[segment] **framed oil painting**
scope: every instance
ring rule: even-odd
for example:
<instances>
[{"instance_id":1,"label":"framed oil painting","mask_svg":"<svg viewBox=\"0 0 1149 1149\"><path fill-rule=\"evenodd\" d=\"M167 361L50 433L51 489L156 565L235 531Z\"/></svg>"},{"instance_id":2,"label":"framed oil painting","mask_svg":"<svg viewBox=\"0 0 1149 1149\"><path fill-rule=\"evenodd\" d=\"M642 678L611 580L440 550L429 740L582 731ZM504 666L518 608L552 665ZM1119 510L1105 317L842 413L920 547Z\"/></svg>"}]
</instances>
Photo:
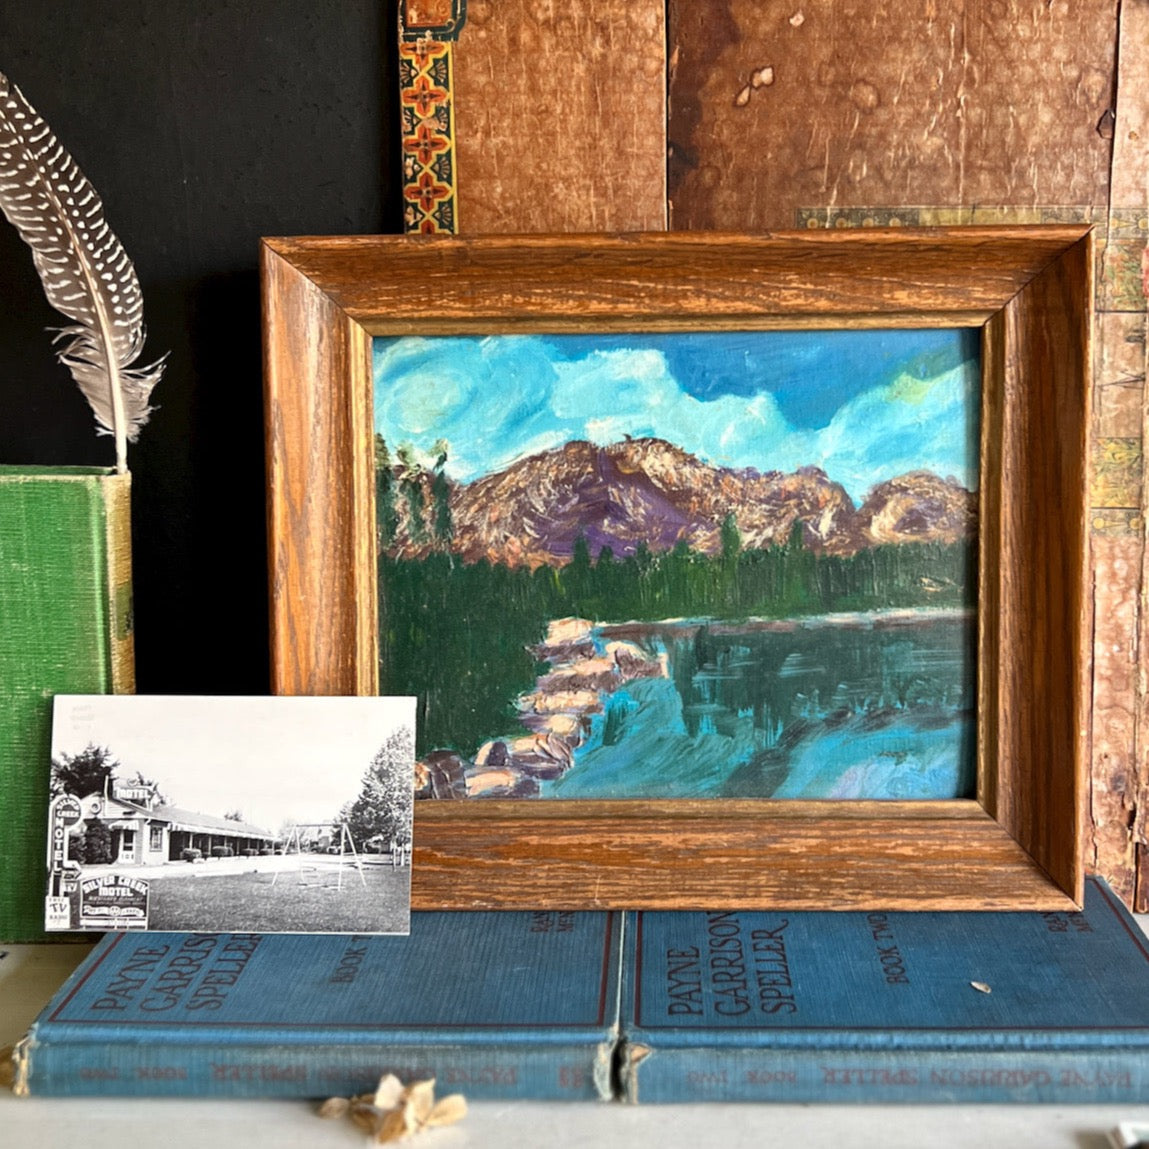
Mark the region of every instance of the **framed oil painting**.
<instances>
[{"instance_id":1,"label":"framed oil painting","mask_svg":"<svg viewBox=\"0 0 1149 1149\"><path fill-rule=\"evenodd\" d=\"M451 908L510 907L1064 908L1081 900L1080 800L1086 672L1084 443L1089 409L1090 238L1085 228L1043 227L748 236L671 235L453 240L342 238L265 240L264 261L275 690L285 693L402 693L418 697L414 906Z\"/></svg>"}]
</instances>

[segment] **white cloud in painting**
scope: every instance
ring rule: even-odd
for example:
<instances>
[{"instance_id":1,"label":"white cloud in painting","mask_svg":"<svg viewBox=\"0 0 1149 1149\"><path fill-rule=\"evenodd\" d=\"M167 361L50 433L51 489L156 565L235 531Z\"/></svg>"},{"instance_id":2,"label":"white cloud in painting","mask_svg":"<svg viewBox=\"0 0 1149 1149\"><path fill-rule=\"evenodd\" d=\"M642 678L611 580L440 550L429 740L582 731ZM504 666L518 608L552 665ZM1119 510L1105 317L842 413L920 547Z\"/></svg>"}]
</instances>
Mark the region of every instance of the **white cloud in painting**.
<instances>
[{"instance_id":1,"label":"white cloud in painting","mask_svg":"<svg viewBox=\"0 0 1149 1149\"><path fill-rule=\"evenodd\" d=\"M558 379L544 342L536 339L437 339L409 338L386 343L375 364L375 427L388 439L392 448L407 440L427 452L436 438L445 437L452 448L448 471L456 478L467 480L503 466L533 450L545 450L576 436L555 418L548 407Z\"/></svg>"},{"instance_id":2,"label":"white cloud in painting","mask_svg":"<svg viewBox=\"0 0 1149 1149\"><path fill-rule=\"evenodd\" d=\"M804 465L819 465L859 502L874 483L920 467L953 476L969 488L976 485L976 428L970 423L978 395L977 365L967 364L925 380L906 375L862 393L841 406L823 429L796 429L787 422L766 387L752 395L725 394L705 401L688 394L674 377L662 352L650 348L597 350L573 360L555 356L547 341L531 337L474 339L408 339L384 343L376 361L376 427L394 447L405 441L428 453L435 438L445 437L450 445L449 473L463 482L576 438L604 445L629 435L661 437L716 465L790 471Z\"/></svg>"},{"instance_id":3,"label":"white cloud in painting","mask_svg":"<svg viewBox=\"0 0 1149 1149\"><path fill-rule=\"evenodd\" d=\"M912 470L927 469L943 477L953 476L970 490L978 486L976 413L979 390L977 365L963 365L926 380L902 375L889 384L864 392L838 409L827 427L813 432L794 431L778 447L775 466L788 471L809 462L819 466L846 488L858 503L875 483Z\"/></svg>"},{"instance_id":4,"label":"white cloud in painting","mask_svg":"<svg viewBox=\"0 0 1149 1149\"><path fill-rule=\"evenodd\" d=\"M582 436L601 444L619 441L624 435L661 437L712 463L725 466L763 466L763 457L791 431L768 392L748 397L728 395L704 402L686 393L670 373L662 353L652 350L626 351L593 352L582 359L556 365L558 380L549 407L566 426L582 429Z\"/></svg>"}]
</instances>

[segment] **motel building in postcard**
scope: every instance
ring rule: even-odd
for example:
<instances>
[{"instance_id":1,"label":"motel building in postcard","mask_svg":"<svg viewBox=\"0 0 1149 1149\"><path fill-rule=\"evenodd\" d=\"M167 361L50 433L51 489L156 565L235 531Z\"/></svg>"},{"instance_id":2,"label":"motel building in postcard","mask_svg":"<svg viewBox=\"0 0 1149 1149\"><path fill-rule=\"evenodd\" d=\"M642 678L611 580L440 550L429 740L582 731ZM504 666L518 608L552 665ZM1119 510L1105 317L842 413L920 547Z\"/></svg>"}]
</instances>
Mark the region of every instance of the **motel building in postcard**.
<instances>
[{"instance_id":1,"label":"motel building in postcard","mask_svg":"<svg viewBox=\"0 0 1149 1149\"><path fill-rule=\"evenodd\" d=\"M212 858L215 847L229 848L237 858L247 851L261 852L275 848L276 835L251 824L187 810L160 802L153 787L112 782L111 794L92 793L81 800L83 822L95 819L102 821L111 833L112 865L154 865L183 860L185 849L198 849L204 858Z\"/></svg>"}]
</instances>

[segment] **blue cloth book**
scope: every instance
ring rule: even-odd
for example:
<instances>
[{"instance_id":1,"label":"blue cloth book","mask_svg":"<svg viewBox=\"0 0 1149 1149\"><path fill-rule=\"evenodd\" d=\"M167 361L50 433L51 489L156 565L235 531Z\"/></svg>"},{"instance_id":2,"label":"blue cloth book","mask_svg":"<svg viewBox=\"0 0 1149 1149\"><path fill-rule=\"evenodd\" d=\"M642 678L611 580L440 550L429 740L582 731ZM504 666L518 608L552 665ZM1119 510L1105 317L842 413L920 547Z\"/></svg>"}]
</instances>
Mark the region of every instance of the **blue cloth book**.
<instances>
[{"instance_id":1,"label":"blue cloth book","mask_svg":"<svg viewBox=\"0 0 1149 1149\"><path fill-rule=\"evenodd\" d=\"M1149 1102L1149 943L1104 882L1090 880L1083 913L420 913L412 916L412 937L124 933L107 936L45 1009L17 1053L18 1089L31 1093L318 1097L365 1092L386 1071L407 1080L435 1076L441 1089L479 1098L617 1098L631 1102L734 1100L840 1102Z\"/></svg>"},{"instance_id":2,"label":"blue cloth book","mask_svg":"<svg viewBox=\"0 0 1149 1149\"><path fill-rule=\"evenodd\" d=\"M1082 913L663 913L638 913L628 922L619 1078L626 1101L931 1102L1149 1102L1149 947L1137 924L1103 882L1090 880Z\"/></svg>"},{"instance_id":3,"label":"blue cloth book","mask_svg":"<svg viewBox=\"0 0 1149 1149\"><path fill-rule=\"evenodd\" d=\"M622 914L597 912L434 913L412 914L411 936L122 933L105 936L45 1009L16 1052L17 1092L48 1095L345 1096L374 1089L381 1075L390 1071L406 1082L435 1076L440 1092L461 1092L471 1098L608 1098L617 1037Z\"/></svg>"}]
</instances>

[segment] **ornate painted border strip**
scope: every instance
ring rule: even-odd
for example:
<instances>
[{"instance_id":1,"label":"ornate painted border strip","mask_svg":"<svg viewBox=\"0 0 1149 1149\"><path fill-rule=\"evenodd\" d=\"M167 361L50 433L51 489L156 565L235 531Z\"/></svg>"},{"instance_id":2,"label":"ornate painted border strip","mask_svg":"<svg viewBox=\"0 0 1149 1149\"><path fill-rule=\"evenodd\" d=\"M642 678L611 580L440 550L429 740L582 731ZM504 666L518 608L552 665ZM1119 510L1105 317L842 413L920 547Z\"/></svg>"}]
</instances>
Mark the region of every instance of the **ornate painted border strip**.
<instances>
[{"instance_id":1,"label":"ornate painted border strip","mask_svg":"<svg viewBox=\"0 0 1149 1149\"><path fill-rule=\"evenodd\" d=\"M465 0L404 0L400 8L399 74L405 232L423 234L455 234L458 229L458 196L453 84L454 69L453 44L465 22Z\"/></svg>"}]
</instances>

